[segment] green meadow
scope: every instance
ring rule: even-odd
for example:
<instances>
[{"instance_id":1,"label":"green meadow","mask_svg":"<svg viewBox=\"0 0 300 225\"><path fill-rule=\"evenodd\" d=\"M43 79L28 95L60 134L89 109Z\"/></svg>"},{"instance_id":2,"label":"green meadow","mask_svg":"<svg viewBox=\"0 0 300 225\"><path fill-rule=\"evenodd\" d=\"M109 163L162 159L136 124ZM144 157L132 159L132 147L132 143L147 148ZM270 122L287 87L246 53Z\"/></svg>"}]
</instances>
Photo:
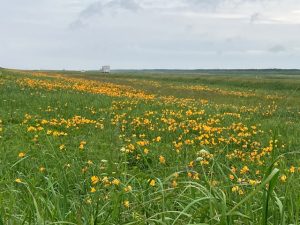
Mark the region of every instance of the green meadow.
<instances>
[{"instance_id":1,"label":"green meadow","mask_svg":"<svg viewBox=\"0 0 300 225\"><path fill-rule=\"evenodd\" d=\"M98 224L177 225L236 225L293 225L300 224L300 70L255 70L143 71L114 71L109 74L90 71L83 73L76 71L24 71L0 69L0 225L28 224L47 225L53 224L94 225Z\"/></svg>"}]
</instances>

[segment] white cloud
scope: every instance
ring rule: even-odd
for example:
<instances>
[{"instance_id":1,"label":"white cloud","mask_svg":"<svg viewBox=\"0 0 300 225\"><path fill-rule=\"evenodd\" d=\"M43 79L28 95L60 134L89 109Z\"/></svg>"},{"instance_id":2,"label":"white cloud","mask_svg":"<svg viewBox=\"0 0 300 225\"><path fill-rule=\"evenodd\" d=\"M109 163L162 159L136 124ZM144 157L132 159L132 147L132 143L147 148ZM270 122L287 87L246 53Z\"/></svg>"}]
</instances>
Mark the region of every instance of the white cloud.
<instances>
[{"instance_id":1,"label":"white cloud","mask_svg":"<svg viewBox=\"0 0 300 225\"><path fill-rule=\"evenodd\" d=\"M12 0L2 3L2 12L0 16L0 25L2 29L0 40L0 61L2 66L26 68L56 68L93 69L98 68L102 64L111 64L113 68L224 68L299 67L297 60L300 56L300 28L300 2L296 0L97 0L41 0L29 0L25 3L20 0Z\"/></svg>"}]
</instances>

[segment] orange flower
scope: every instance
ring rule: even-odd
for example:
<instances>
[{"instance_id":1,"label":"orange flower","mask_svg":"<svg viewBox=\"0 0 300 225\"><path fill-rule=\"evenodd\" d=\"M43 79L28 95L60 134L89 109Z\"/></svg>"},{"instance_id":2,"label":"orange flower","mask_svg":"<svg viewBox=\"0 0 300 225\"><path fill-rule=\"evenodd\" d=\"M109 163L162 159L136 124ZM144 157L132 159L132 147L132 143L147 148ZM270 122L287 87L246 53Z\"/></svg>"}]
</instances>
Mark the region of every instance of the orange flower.
<instances>
[{"instance_id":1,"label":"orange flower","mask_svg":"<svg viewBox=\"0 0 300 225\"><path fill-rule=\"evenodd\" d=\"M165 157L164 156L160 156L159 159L159 160L161 164L165 164L166 162Z\"/></svg>"},{"instance_id":2,"label":"orange flower","mask_svg":"<svg viewBox=\"0 0 300 225\"><path fill-rule=\"evenodd\" d=\"M295 167L293 166L291 166L289 170L291 174L292 173L295 173Z\"/></svg>"}]
</instances>

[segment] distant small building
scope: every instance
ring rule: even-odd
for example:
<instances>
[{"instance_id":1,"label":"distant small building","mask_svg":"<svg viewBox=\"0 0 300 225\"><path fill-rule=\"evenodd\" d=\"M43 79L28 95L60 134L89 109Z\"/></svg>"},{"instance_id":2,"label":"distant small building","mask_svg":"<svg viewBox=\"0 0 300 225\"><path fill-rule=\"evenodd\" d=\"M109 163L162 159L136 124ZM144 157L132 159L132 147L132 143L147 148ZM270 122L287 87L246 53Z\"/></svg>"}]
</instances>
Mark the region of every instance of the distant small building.
<instances>
[{"instance_id":1,"label":"distant small building","mask_svg":"<svg viewBox=\"0 0 300 225\"><path fill-rule=\"evenodd\" d=\"M104 67L103 65L101 71L104 73L110 73L110 66L109 65L105 65Z\"/></svg>"}]
</instances>

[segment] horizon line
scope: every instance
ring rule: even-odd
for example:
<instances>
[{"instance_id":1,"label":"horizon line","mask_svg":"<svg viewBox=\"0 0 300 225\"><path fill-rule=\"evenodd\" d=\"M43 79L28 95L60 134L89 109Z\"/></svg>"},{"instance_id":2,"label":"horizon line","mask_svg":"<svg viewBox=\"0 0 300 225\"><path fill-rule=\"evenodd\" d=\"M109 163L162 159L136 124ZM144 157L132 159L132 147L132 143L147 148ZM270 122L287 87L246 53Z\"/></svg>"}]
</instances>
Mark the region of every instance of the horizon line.
<instances>
[{"instance_id":1,"label":"horizon line","mask_svg":"<svg viewBox=\"0 0 300 225\"><path fill-rule=\"evenodd\" d=\"M114 69L111 69L111 71L222 71L231 71L238 71L245 70L243 71L263 70L300 70L300 68L191 68L142 68L138 68L140 69L134 68L118 68ZM64 69L48 69L44 68L38 69L30 69L10 68L0 67L0 69L14 70L29 71L80 71L78 72L84 71L88 72L89 71L101 71L101 68L97 69L70 69L72 68Z\"/></svg>"}]
</instances>

